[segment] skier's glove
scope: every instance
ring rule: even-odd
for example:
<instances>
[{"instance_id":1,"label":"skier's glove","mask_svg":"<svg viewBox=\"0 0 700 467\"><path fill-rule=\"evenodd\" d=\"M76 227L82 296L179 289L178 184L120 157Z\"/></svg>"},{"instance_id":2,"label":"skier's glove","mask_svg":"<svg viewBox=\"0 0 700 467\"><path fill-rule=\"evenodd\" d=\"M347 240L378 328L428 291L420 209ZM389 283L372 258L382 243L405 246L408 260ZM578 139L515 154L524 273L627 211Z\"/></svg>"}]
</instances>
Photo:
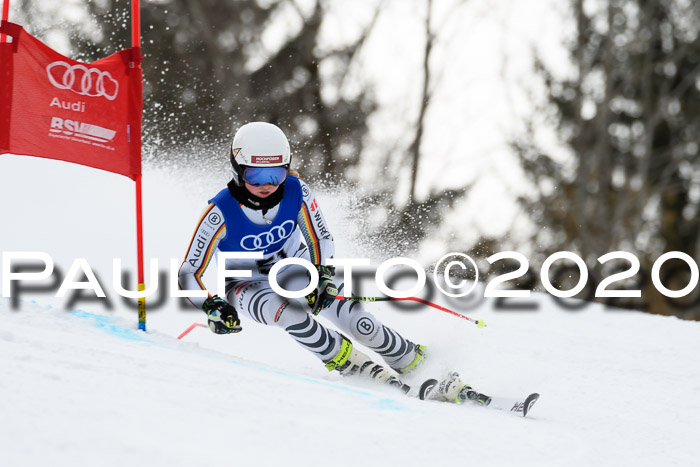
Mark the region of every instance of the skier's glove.
<instances>
[{"instance_id":1,"label":"skier's glove","mask_svg":"<svg viewBox=\"0 0 700 467\"><path fill-rule=\"evenodd\" d=\"M319 282L317 288L313 292L306 296L307 303L311 308L311 313L317 316L322 309L330 307L335 300L338 294L338 290L336 284L331 280L336 268L330 267L332 266L316 265L319 275Z\"/></svg>"},{"instance_id":2,"label":"skier's glove","mask_svg":"<svg viewBox=\"0 0 700 467\"><path fill-rule=\"evenodd\" d=\"M202 308L208 315L208 325L211 331L218 334L238 333L242 330L238 316L235 308L216 295L206 298Z\"/></svg>"}]
</instances>

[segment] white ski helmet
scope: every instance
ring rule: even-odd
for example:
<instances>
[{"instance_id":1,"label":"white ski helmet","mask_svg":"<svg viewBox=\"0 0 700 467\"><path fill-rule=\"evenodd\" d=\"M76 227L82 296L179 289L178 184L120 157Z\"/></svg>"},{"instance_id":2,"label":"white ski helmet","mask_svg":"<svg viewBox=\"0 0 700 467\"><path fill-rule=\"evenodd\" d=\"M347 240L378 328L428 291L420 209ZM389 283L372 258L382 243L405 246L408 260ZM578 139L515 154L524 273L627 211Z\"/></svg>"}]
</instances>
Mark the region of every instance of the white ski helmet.
<instances>
[{"instance_id":1,"label":"white ski helmet","mask_svg":"<svg viewBox=\"0 0 700 467\"><path fill-rule=\"evenodd\" d=\"M280 181L281 170L267 171L250 171L257 174L257 182L269 179L271 183L278 185L283 183L291 162L291 154L289 142L280 128L275 125L264 122L251 122L240 127L234 136L231 148L231 161L235 183L240 186L247 181L244 176L247 168L266 168L283 167L286 171ZM261 178L261 174L267 175ZM256 185L261 183L251 183Z\"/></svg>"}]
</instances>

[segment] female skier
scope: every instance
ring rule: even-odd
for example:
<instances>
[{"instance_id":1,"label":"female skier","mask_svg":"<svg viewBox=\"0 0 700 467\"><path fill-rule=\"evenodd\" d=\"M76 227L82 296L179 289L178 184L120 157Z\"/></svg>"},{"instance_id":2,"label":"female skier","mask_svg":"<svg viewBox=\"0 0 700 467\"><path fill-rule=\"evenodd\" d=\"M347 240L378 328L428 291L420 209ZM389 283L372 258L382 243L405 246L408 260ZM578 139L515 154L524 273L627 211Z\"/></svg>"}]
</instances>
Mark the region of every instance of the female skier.
<instances>
[{"instance_id":1,"label":"female skier","mask_svg":"<svg viewBox=\"0 0 700 467\"><path fill-rule=\"evenodd\" d=\"M179 272L179 284L182 289L205 289L201 278L215 250L226 252L261 252L264 256L258 260L232 259L226 260L226 269L251 270L252 278L228 278L226 284L226 299L209 294L208 298L190 298L191 302L206 313L210 330L216 334L240 333L239 313L259 323L281 327L303 347L319 358L329 371L337 370L343 375L359 374L406 390L410 389L400 381L396 373L403 374L413 370L425 360L425 347L411 342L364 310L360 302L336 300L336 296L343 291L343 284L334 278L334 268L326 264L334 254L334 243L318 204L311 190L290 167L291 153L287 138L277 126L262 122L254 122L242 126L236 133L232 143L230 159L234 178L212 199L200 219ZM318 269L319 280L316 289L306 297L308 313L297 307L291 307L288 300L274 292L268 281L268 272L277 261L289 257L304 258ZM278 279L289 290L301 290L308 284L308 278L302 277L302 284L292 276L293 266L279 272ZM360 343L377 353L395 373L374 362L352 343ZM316 320L316 315L325 318L343 333L327 327Z\"/></svg>"}]
</instances>

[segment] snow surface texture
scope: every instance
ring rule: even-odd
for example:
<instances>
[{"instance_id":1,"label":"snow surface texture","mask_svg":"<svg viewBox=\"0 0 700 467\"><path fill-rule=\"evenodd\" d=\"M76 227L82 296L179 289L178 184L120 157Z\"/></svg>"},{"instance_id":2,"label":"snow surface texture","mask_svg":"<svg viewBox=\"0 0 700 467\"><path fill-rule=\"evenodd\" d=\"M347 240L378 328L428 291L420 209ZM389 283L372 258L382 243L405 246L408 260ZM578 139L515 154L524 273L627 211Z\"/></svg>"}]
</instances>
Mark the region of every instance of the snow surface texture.
<instances>
[{"instance_id":1,"label":"snow surface texture","mask_svg":"<svg viewBox=\"0 0 700 467\"><path fill-rule=\"evenodd\" d=\"M502 465L696 465L700 452L696 437L700 416L699 323L590 306L579 312L564 311L549 296L532 295L538 311L507 312L495 310L492 300L475 300L470 309L437 293L432 300L487 322L485 330L440 311L421 306L409 312L383 303L367 304L367 309L411 339L429 346L430 360L411 383L455 369L477 389L487 394L520 397L536 391L542 395L528 419L482 408L412 400L392 390L331 374L281 331L244 320L242 334L219 337L200 327L179 342L175 337L194 321L205 322L200 311L183 311L172 298L149 313L148 334L135 331L136 314L111 291L111 257L122 257L127 268L133 263L133 185L125 178L53 161L5 156L0 159L5 218L0 234L3 251L42 250L53 255L64 274L75 257L86 257L109 295L112 309L106 309L104 300L77 300L73 311L64 311L66 302L45 292L23 292L24 302L14 310L8 300L0 299L0 449L3 465L335 465L433 465L437 464ZM217 191L162 172L150 172L144 175L146 254L162 261L182 255L207 198ZM362 254L349 244L357 233L341 213L347 196L318 197L338 242L338 257ZM33 173L31 186L24 177L9 177L9 173Z\"/></svg>"}]
</instances>

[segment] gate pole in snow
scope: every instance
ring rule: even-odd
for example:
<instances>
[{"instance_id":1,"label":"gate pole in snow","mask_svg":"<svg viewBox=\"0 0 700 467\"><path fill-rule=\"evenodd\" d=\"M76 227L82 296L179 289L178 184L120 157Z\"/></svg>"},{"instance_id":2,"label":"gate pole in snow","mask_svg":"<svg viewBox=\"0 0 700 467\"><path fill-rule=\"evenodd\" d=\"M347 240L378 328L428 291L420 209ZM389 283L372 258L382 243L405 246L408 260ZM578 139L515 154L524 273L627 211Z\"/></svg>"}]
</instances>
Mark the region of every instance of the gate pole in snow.
<instances>
[{"instance_id":1,"label":"gate pole in snow","mask_svg":"<svg viewBox=\"0 0 700 467\"><path fill-rule=\"evenodd\" d=\"M143 248L142 194L141 177L141 149L142 101L139 105L141 114L138 114L138 147L139 151L138 158L138 173L133 175L133 167L131 173L126 173L122 170L116 170L112 167L106 167L90 164L86 164L84 160L75 160L62 157L48 157L90 166L129 176L134 179L136 190L136 218L137 240L137 265L138 291L145 291ZM138 94L142 97L142 85L140 59L140 0L131 0L132 24L132 59L129 67L138 70ZM138 298L138 312L139 320L138 329L146 331L146 314L145 297ZM10 0L2 0L2 11L0 19L4 22L8 21ZM0 43L6 43L6 34L0 34ZM24 153L24 154L44 156L35 152Z\"/></svg>"},{"instance_id":2,"label":"gate pole in snow","mask_svg":"<svg viewBox=\"0 0 700 467\"><path fill-rule=\"evenodd\" d=\"M142 176L140 172L135 178L136 190L136 218L137 240L137 260L138 288L139 292L145 290L144 268L143 247L143 231L142 208L142 191L141 180ZM134 63L135 68L140 68L140 0L132 0L132 47L136 48L139 57ZM144 331L146 330L146 310L145 297L138 298L138 317L139 321L138 328Z\"/></svg>"},{"instance_id":3,"label":"gate pole in snow","mask_svg":"<svg viewBox=\"0 0 700 467\"><path fill-rule=\"evenodd\" d=\"M10 0L3 0L2 17L1 16L2 21L8 21L9 13L9 6ZM0 43L4 43L6 39L6 38L5 34L0 34Z\"/></svg>"}]
</instances>

